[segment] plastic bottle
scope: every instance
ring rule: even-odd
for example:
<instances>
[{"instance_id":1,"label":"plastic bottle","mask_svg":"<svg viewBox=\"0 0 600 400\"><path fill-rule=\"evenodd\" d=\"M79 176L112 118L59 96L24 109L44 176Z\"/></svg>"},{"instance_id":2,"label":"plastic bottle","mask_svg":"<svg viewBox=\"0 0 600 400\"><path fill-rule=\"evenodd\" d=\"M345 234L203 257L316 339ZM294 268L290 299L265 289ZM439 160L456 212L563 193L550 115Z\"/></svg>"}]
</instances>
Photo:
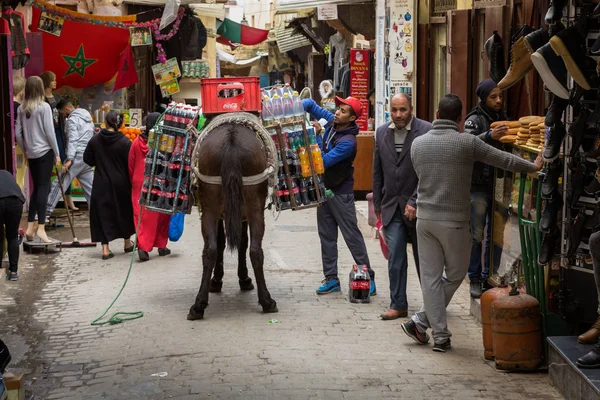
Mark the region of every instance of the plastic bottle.
<instances>
[{"instance_id":1,"label":"plastic bottle","mask_svg":"<svg viewBox=\"0 0 600 400\"><path fill-rule=\"evenodd\" d=\"M306 178L300 178L299 183L300 196L302 204L305 205L309 205L310 201L308 195L308 179Z\"/></svg>"},{"instance_id":2,"label":"plastic bottle","mask_svg":"<svg viewBox=\"0 0 600 400\"><path fill-rule=\"evenodd\" d=\"M298 156L300 160L301 175L305 178L311 176L310 163L308 155L305 148L301 147L298 151Z\"/></svg>"},{"instance_id":3,"label":"plastic bottle","mask_svg":"<svg viewBox=\"0 0 600 400\"><path fill-rule=\"evenodd\" d=\"M368 271L367 265L361 266L353 265L352 269L349 275L349 301L353 303L370 303L370 277Z\"/></svg>"},{"instance_id":4,"label":"plastic bottle","mask_svg":"<svg viewBox=\"0 0 600 400\"><path fill-rule=\"evenodd\" d=\"M172 102L170 103L169 103L168 107L165 113L164 124L164 126L173 126L173 113L175 105L175 104L176 103Z\"/></svg>"},{"instance_id":5,"label":"plastic bottle","mask_svg":"<svg viewBox=\"0 0 600 400\"><path fill-rule=\"evenodd\" d=\"M293 107L295 122L297 123L301 123L304 119L305 113L304 108L302 104L302 100L300 99L298 91L294 91L292 97Z\"/></svg>"},{"instance_id":6,"label":"plastic bottle","mask_svg":"<svg viewBox=\"0 0 600 400\"><path fill-rule=\"evenodd\" d=\"M283 119L284 115L283 110L283 105L280 97L276 94L273 96L271 107L272 113L274 117L274 124L283 123Z\"/></svg>"},{"instance_id":7,"label":"plastic bottle","mask_svg":"<svg viewBox=\"0 0 600 400\"><path fill-rule=\"evenodd\" d=\"M314 180L312 176L311 176L307 178L308 180L308 193L309 201L312 203L316 203L318 199L317 196L316 192L317 188L315 184Z\"/></svg>"},{"instance_id":8,"label":"plastic bottle","mask_svg":"<svg viewBox=\"0 0 600 400\"><path fill-rule=\"evenodd\" d=\"M280 167L279 176L279 181L278 186L277 197L278 197L281 209L282 210L290 209L291 205L289 195L290 195L286 177L282 167Z\"/></svg>"},{"instance_id":9,"label":"plastic bottle","mask_svg":"<svg viewBox=\"0 0 600 400\"><path fill-rule=\"evenodd\" d=\"M263 105L262 116L263 124L266 128L270 128L273 124L274 119L272 108L272 102L270 98L266 95L263 98Z\"/></svg>"},{"instance_id":10,"label":"plastic bottle","mask_svg":"<svg viewBox=\"0 0 600 400\"><path fill-rule=\"evenodd\" d=\"M293 195L295 200L296 206L298 206L302 205L302 201L300 193L298 180L295 178L291 178L292 184L292 189L290 192L290 196Z\"/></svg>"},{"instance_id":11,"label":"plastic bottle","mask_svg":"<svg viewBox=\"0 0 600 400\"><path fill-rule=\"evenodd\" d=\"M290 93L284 93L282 101L283 109L283 122L286 123L293 123L295 118L294 113L293 102L289 94Z\"/></svg>"},{"instance_id":12,"label":"plastic bottle","mask_svg":"<svg viewBox=\"0 0 600 400\"><path fill-rule=\"evenodd\" d=\"M320 175L325 173L324 172L324 166L321 151L318 146L319 145L314 144L310 146L311 152L312 157L316 174Z\"/></svg>"}]
</instances>

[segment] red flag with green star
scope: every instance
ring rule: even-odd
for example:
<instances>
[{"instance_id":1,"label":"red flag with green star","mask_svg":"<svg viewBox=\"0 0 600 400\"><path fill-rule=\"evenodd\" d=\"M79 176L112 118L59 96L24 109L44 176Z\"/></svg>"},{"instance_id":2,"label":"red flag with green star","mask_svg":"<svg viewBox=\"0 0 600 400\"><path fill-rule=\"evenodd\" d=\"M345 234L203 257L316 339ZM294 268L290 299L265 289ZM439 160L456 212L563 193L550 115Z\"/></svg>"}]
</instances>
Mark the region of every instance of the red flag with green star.
<instances>
[{"instance_id":1,"label":"red flag with green star","mask_svg":"<svg viewBox=\"0 0 600 400\"><path fill-rule=\"evenodd\" d=\"M115 75L119 67L120 55L129 44L129 30L121 28L72 21L65 18L61 29L59 23L49 24L46 17L41 18L42 14L40 9L32 6L32 17L31 32L41 32L43 39L44 70L55 72L57 79L57 88L65 85L75 88L83 88L110 81Z\"/></svg>"},{"instance_id":2,"label":"red flag with green star","mask_svg":"<svg viewBox=\"0 0 600 400\"><path fill-rule=\"evenodd\" d=\"M255 45L265 41L268 37L269 31L252 27L235 22L227 18L225 18L223 22L221 22L217 29L218 34L230 40L231 42L246 45Z\"/></svg>"}]
</instances>

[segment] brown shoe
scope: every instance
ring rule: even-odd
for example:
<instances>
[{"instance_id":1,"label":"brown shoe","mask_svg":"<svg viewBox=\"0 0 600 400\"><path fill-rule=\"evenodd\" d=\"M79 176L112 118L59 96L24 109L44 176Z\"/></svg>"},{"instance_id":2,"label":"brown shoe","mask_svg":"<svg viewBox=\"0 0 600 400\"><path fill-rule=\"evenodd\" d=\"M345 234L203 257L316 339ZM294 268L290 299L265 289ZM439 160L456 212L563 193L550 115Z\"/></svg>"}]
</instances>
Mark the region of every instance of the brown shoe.
<instances>
[{"instance_id":1,"label":"brown shoe","mask_svg":"<svg viewBox=\"0 0 600 400\"><path fill-rule=\"evenodd\" d=\"M394 320L403 317L407 317L408 315L408 311L406 310L399 310L389 309L380 315L383 320Z\"/></svg>"},{"instance_id":2,"label":"brown shoe","mask_svg":"<svg viewBox=\"0 0 600 400\"><path fill-rule=\"evenodd\" d=\"M578 342L582 344L596 344L598 340L600 337L600 316L589 330L578 337Z\"/></svg>"},{"instance_id":3,"label":"brown shoe","mask_svg":"<svg viewBox=\"0 0 600 400\"><path fill-rule=\"evenodd\" d=\"M523 36L516 41L512 47L511 58L511 63L506 75L498 84L498 86L501 90L505 90L511 87L521 80L527 73L533 69L533 63L531 60L531 54L525 41L525 37Z\"/></svg>"}]
</instances>

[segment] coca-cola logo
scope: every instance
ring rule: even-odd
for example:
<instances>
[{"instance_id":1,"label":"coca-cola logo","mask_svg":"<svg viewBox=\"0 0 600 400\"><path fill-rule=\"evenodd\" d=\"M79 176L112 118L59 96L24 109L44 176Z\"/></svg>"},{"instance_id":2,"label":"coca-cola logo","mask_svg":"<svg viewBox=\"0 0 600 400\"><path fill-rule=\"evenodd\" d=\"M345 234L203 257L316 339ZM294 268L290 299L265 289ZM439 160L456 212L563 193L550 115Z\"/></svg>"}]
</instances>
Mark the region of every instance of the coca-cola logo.
<instances>
[{"instance_id":1,"label":"coca-cola logo","mask_svg":"<svg viewBox=\"0 0 600 400\"><path fill-rule=\"evenodd\" d=\"M227 103L223 105L224 110L225 109L238 109L238 106L240 106L236 103Z\"/></svg>"},{"instance_id":2,"label":"coca-cola logo","mask_svg":"<svg viewBox=\"0 0 600 400\"><path fill-rule=\"evenodd\" d=\"M357 280L359 281L354 280L356 281L351 281L350 284L352 290L366 290L370 289L370 282L365 280Z\"/></svg>"}]
</instances>

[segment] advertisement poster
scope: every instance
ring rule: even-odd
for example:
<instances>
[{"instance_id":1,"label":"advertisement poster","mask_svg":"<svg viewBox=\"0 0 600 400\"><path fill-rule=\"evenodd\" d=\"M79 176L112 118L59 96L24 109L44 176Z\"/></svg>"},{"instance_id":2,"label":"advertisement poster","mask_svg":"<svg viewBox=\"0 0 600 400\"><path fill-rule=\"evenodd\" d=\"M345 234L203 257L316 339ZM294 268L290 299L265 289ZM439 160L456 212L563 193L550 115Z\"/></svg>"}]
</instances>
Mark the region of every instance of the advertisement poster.
<instances>
[{"instance_id":1,"label":"advertisement poster","mask_svg":"<svg viewBox=\"0 0 600 400\"><path fill-rule=\"evenodd\" d=\"M415 44L416 34L414 31L416 27L415 23L414 0L392 0L388 12L389 21L388 42L389 47L390 93L390 97L397 93L412 93L413 72L415 65Z\"/></svg>"},{"instance_id":2,"label":"advertisement poster","mask_svg":"<svg viewBox=\"0 0 600 400\"><path fill-rule=\"evenodd\" d=\"M360 99L362 104L362 116L356 121L360 130L365 131L368 129L368 101L366 97L369 90L370 64L370 50L364 50L352 49L350 56L350 96Z\"/></svg>"},{"instance_id":3,"label":"advertisement poster","mask_svg":"<svg viewBox=\"0 0 600 400\"><path fill-rule=\"evenodd\" d=\"M161 83L160 82L159 88L160 86L162 96L164 97L168 97L181 91L179 87L178 82L175 78L174 80L169 81Z\"/></svg>"},{"instance_id":4,"label":"advertisement poster","mask_svg":"<svg viewBox=\"0 0 600 400\"><path fill-rule=\"evenodd\" d=\"M176 58L171 58L163 64L156 64L152 66L152 70L155 81L157 85L160 85L172 81L181 76L181 74L178 63Z\"/></svg>"}]
</instances>

